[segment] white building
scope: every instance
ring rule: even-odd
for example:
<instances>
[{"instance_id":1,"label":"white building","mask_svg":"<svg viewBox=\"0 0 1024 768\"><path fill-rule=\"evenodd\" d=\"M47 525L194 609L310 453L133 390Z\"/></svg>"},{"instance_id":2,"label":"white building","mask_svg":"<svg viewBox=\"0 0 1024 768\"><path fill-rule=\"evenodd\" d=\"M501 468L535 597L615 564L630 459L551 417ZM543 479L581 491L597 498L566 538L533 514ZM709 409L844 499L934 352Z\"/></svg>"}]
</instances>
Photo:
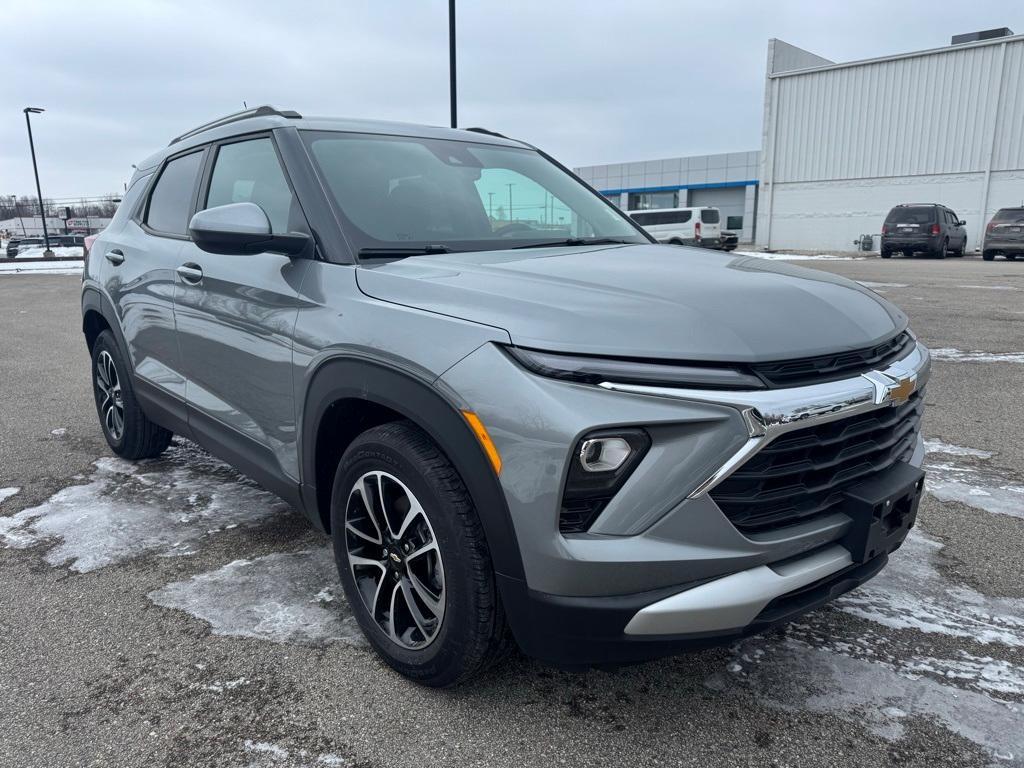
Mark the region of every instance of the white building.
<instances>
[{"instance_id":1,"label":"white building","mask_svg":"<svg viewBox=\"0 0 1024 768\"><path fill-rule=\"evenodd\" d=\"M577 167L580 176L623 209L715 205L722 209L723 227L739 232L742 240L775 250L852 250L859 235L879 233L886 214L896 203L943 203L967 221L970 249L978 246L985 224L1000 207L1024 204L1024 35L1009 35L936 49L839 64L776 39L768 42L762 150Z\"/></svg>"},{"instance_id":2,"label":"white building","mask_svg":"<svg viewBox=\"0 0 1024 768\"><path fill-rule=\"evenodd\" d=\"M773 39L769 45L760 182L762 190L756 232L756 244L771 249L852 249L852 241L862 233L878 233L887 211L897 203L943 203L967 221L970 249L978 246L986 223L998 208L1024 202L1024 36L1007 36L930 50L837 64Z\"/></svg>"}]
</instances>

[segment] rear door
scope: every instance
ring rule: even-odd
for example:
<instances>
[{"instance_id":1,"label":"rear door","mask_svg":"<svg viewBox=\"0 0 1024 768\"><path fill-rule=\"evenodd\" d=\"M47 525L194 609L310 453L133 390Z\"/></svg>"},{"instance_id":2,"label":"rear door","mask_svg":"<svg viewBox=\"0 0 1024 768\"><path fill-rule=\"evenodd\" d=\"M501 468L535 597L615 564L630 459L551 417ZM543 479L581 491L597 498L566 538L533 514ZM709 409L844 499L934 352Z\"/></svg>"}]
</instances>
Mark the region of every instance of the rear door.
<instances>
[{"instance_id":1,"label":"rear door","mask_svg":"<svg viewBox=\"0 0 1024 768\"><path fill-rule=\"evenodd\" d=\"M156 173L133 217L122 228L105 230L100 243L107 265L103 280L119 319L128 348L136 379L143 394L153 396L168 410L180 417L184 416L185 383L175 331L173 300L176 268L179 264L179 254L186 240L187 224L196 196L204 155L203 148L169 158Z\"/></svg>"},{"instance_id":2,"label":"rear door","mask_svg":"<svg viewBox=\"0 0 1024 768\"><path fill-rule=\"evenodd\" d=\"M721 231L720 214L718 208L703 208L700 210L701 234L701 240L719 240Z\"/></svg>"},{"instance_id":3,"label":"rear door","mask_svg":"<svg viewBox=\"0 0 1024 768\"><path fill-rule=\"evenodd\" d=\"M189 424L196 439L273 488L273 479L297 478L295 405L292 381L292 336L299 306L299 287L311 261L279 254L229 255L206 253L189 240L178 255L175 310L189 410ZM227 140L212 147L197 210L238 202L256 202L267 214L274 232L310 231L294 195L270 134Z\"/></svg>"}]
</instances>

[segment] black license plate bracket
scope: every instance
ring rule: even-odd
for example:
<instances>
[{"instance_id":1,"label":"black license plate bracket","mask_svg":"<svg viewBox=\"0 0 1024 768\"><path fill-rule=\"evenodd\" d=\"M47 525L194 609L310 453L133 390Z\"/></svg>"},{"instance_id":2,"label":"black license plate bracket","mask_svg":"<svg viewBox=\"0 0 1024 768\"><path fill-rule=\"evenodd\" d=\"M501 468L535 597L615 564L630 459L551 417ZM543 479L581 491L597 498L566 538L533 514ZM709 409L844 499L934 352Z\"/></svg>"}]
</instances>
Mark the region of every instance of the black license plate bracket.
<instances>
[{"instance_id":1,"label":"black license plate bracket","mask_svg":"<svg viewBox=\"0 0 1024 768\"><path fill-rule=\"evenodd\" d=\"M844 494L843 512L851 518L852 524L840 543L849 550L854 563L864 563L882 554L888 554L899 547L914 524L924 485L925 472L904 462L899 463L877 476L847 489Z\"/></svg>"}]
</instances>

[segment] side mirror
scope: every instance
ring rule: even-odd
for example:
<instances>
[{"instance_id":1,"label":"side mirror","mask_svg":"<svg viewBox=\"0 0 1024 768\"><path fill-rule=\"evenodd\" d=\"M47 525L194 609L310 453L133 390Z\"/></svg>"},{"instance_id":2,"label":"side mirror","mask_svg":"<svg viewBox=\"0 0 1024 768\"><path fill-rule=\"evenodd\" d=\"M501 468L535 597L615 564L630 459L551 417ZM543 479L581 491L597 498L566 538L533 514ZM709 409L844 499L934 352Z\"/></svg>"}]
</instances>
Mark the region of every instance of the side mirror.
<instances>
[{"instance_id":1,"label":"side mirror","mask_svg":"<svg viewBox=\"0 0 1024 768\"><path fill-rule=\"evenodd\" d=\"M965 220L961 220L959 221L958 222L958 226L964 226L966 225L966 221Z\"/></svg>"},{"instance_id":2,"label":"side mirror","mask_svg":"<svg viewBox=\"0 0 1024 768\"><path fill-rule=\"evenodd\" d=\"M189 232L197 247L206 252L227 255L248 255L266 252L274 252L292 256L301 254L310 246L311 238L303 233L273 234L269 218L260 206L251 202L240 202L211 208L197 212L190 221Z\"/></svg>"}]
</instances>

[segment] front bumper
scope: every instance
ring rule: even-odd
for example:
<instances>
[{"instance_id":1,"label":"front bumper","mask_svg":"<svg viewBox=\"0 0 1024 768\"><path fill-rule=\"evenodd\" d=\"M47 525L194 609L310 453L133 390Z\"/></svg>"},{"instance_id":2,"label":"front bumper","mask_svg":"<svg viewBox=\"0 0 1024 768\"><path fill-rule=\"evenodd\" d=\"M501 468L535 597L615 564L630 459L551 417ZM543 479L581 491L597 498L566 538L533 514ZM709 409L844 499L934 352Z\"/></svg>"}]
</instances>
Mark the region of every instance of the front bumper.
<instances>
[{"instance_id":1,"label":"front bumper","mask_svg":"<svg viewBox=\"0 0 1024 768\"><path fill-rule=\"evenodd\" d=\"M889 368L826 384L786 389L734 392L620 385L609 381L598 387L542 378L523 371L494 346L486 345L447 372L437 383L481 417L505 462L500 476L523 562L525 581L498 574L503 600L516 638L527 653L561 665L627 662L710 644L759 630L820 604L868 579L884 565L887 552L853 555L849 539L856 522L842 511L768 533L744 535L729 520L708 493L767 444L790 431L887 407L909 382L922 389L931 370L928 352L921 344ZM652 447L629 479L585 534L561 535L558 530L558 510L571 450L583 434L598 428L642 425L652 437ZM920 467L924 452L919 434L909 466Z\"/></svg>"}]
</instances>

